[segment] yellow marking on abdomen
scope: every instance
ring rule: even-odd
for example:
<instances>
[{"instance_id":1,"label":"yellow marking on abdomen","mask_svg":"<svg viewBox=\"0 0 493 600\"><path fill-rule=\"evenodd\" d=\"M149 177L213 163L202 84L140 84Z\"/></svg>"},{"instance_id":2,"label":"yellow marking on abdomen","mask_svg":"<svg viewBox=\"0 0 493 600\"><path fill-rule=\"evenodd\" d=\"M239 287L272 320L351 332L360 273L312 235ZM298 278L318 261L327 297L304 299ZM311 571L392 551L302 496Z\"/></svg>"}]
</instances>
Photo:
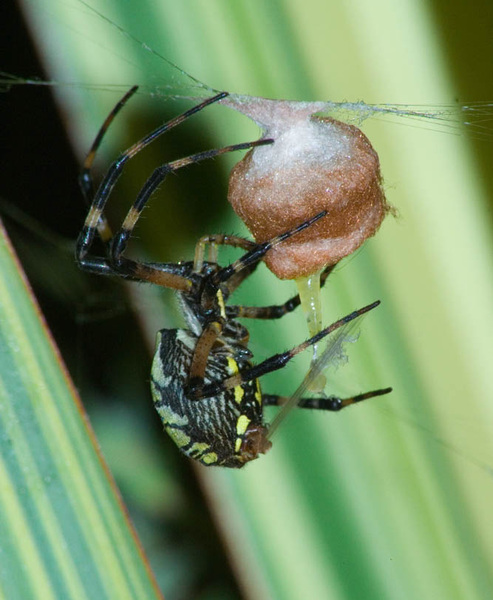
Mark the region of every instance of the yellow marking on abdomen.
<instances>
[{"instance_id":1,"label":"yellow marking on abdomen","mask_svg":"<svg viewBox=\"0 0 493 600\"><path fill-rule=\"evenodd\" d=\"M172 411L169 407L165 406L161 406L157 405L156 409L165 425L168 425L176 427L183 427L187 425L189 421L187 417L178 414Z\"/></svg>"},{"instance_id":2,"label":"yellow marking on abdomen","mask_svg":"<svg viewBox=\"0 0 493 600\"><path fill-rule=\"evenodd\" d=\"M218 457L216 453L212 452L210 452L200 457L199 460L204 463L209 465L217 462L218 461Z\"/></svg>"},{"instance_id":3,"label":"yellow marking on abdomen","mask_svg":"<svg viewBox=\"0 0 493 600\"><path fill-rule=\"evenodd\" d=\"M233 358L227 356L228 368L228 373L231 375L238 375L239 371L237 363ZM245 391L241 385L234 386L234 391L235 403L240 404L244 396Z\"/></svg>"},{"instance_id":4,"label":"yellow marking on abdomen","mask_svg":"<svg viewBox=\"0 0 493 600\"><path fill-rule=\"evenodd\" d=\"M235 443L235 452L237 453L240 451L243 440L243 437L251 421L246 415L242 414L237 420L236 429L237 437Z\"/></svg>"},{"instance_id":5,"label":"yellow marking on abdomen","mask_svg":"<svg viewBox=\"0 0 493 600\"><path fill-rule=\"evenodd\" d=\"M206 464L212 464L218 461L218 455L214 452L207 452L210 448L209 444L202 442L195 442L190 448L186 450L187 454L192 456L198 460Z\"/></svg>"},{"instance_id":6,"label":"yellow marking on abdomen","mask_svg":"<svg viewBox=\"0 0 493 600\"><path fill-rule=\"evenodd\" d=\"M235 452L239 452L243 441L243 437L251 421L246 415L240 415L237 421L236 428L237 438L235 444Z\"/></svg>"},{"instance_id":7,"label":"yellow marking on abdomen","mask_svg":"<svg viewBox=\"0 0 493 600\"><path fill-rule=\"evenodd\" d=\"M246 415L240 415L240 416L237 421L236 428L237 435L241 436L242 435L246 432L248 426L251 421Z\"/></svg>"},{"instance_id":8,"label":"yellow marking on abdomen","mask_svg":"<svg viewBox=\"0 0 493 600\"><path fill-rule=\"evenodd\" d=\"M195 442L188 450L189 453L193 453L202 454L210 448L209 444L205 442Z\"/></svg>"},{"instance_id":9,"label":"yellow marking on abdomen","mask_svg":"<svg viewBox=\"0 0 493 600\"><path fill-rule=\"evenodd\" d=\"M165 426L165 429L168 434L173 440L178 447L181 448L189 444L191 439L190 437L181 430L173 427L169 427Z\"/></svg>"}]
</instances>

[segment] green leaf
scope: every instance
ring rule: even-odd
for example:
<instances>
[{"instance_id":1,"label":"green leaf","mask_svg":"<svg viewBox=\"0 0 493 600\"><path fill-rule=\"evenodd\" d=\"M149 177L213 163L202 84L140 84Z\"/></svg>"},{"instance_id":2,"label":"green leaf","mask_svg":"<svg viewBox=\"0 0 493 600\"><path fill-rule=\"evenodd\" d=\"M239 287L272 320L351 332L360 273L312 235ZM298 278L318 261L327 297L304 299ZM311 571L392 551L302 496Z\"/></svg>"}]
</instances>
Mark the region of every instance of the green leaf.
<instances>
[{"instance_id":1,"label":"green leaf","mask_svg":"<svg viewBox=\"0 0 493 600\"><path fill-rule=\"evenodd\" d=\"M0 241L0 515L0 596L10 599L156 598L160 596L121 504L118 493L97 448L94 437L78 399L27 285L2 229Z\"/></svg>"}]
</instances>

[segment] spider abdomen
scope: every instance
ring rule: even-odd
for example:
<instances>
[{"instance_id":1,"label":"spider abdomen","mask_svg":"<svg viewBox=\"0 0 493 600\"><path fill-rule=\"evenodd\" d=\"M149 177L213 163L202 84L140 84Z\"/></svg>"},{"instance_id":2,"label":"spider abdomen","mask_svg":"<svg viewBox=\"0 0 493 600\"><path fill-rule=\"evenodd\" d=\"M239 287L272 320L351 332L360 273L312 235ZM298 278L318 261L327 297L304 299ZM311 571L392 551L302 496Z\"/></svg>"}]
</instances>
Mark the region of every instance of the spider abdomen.
<instances>
[{"instance_id":1,"label":"spider abdomen","mask_svg":"<svg viewBox=\"0 0 493 600\"><path fill-rule=\"evenodd\" d=\"M151 373L151 385L154 402L166 431L184 454L206 465L215 465L239 467L256 457L263 446L261 441L267 429L263 426L262 408L262 397L257 380L249 381L225 390L211 398L194 399L187 396L185 390L195 347L198 339L192 331L180 329L164 329L158 333L156 350ZM223 381L249 366L248 361L238 360L228 353L212 351L208 359L204 379L204 385ZM256 439L252 451L252 437Z\"/></svg>"}]
</instances>

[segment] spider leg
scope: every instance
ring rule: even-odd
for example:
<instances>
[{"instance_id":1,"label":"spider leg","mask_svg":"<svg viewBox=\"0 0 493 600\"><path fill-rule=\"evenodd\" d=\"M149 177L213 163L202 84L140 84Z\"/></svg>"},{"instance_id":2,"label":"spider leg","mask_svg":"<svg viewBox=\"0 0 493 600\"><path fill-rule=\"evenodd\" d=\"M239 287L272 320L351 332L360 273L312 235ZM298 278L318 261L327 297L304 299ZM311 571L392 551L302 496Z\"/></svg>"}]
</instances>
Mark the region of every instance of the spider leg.
<instances>
[{"instance_id":1,"label":"spider leg","mask_svg":"<svg viewBox=\"0 0 493 600\"><path fill-rule=\"evenodd\" d=\"M208 323L204 328L198 340L194 350L192 361L189 373L188 382L185 388L187 395L194 397L199 398L202 391L207 363L211 351L214 344L222 332L224 325L224 320L216 320Z\"/></svg>"},{"instance_id":2,"label":"spider leg","mask_svg":"<svg viewBox=\"0 0 493 600\"><path fill-rule=\"evenodd\" d=\"M133 86L118 102L110 112L99 130L83 163L79 178L79 183L83 197L88 207L92 204L95 195L94 182L92 171L95 158L106 132L117 115L127 102L138 90L138 86ZM97 226L98 233L101 239L104 243L108 242L112 236L111 230L105 217L102 213Z\"/></svg>"},{"instance_id":3,"label":"spider leg","mask_svg":"<svg viewBox=\"0 0 493 600\"><path fill-rule=\"evenodd\" d=\"M207 324L200 336L195 347L186 392L188 397L200 397L203 386L204 379L208 358L214 344L223 331L224 320L217 320ZM200 271L204 260L205 248L208 243L212 246L225 245L242 248L251 251L256 250L259 246L254 242L238 236L223 234L214 234L202 236L196 246L194 265L195 271ZM228 287L233 288L237 287L259 264L258 260L245 267L236 271L228 281ZM213 247L214 256L209 255L209 261L217 264L217 249ZM328 268L323 276L323 283L330 272ZM224 307L227 315L228 307Z\"/></svg>"},{"instance_id":4,"label":"spider leg","mask_svg":"<svg viewBox=\"0 0 493 600\"><path fill-rule=\"evenodd\" d=\"M91 171L96 153L106 132L114 118L137 89L133 87L112 110L99 131L92 145L84 164L80 179L84 197L91 205L82 230L77 241L76 258L82 268L98 273L107 274L115 274L107 257L95 257L89 256L89 251L97 231L101 235L104 242L109 243L112 238L110 229L104 225L106 221L103 212L107 201L128 160L134 156L165 132L179 124L203 108L225 97L228 93L222 93L208 99L159 127L129 148L114 161L102 181L96 193L94 193Z\"/></svg>"},{"instance_id":5,"label":"spider leg","mask_svg":"<svg viewBox=\"0 0 493 600\"><path fill-rule=\"evenodd\" d=\"M223 391L260 377L268 373L281 369L295 356L345 324L371 310L379 305L381 301L377 301L349 314L328 326L312 337L288 351L274 355L258 364L221 381L217 383L207 385L202 388L199 398L204 398L216 396Z\"/></svg>"},{"instance_id":6,"label":"spider leg","mask_svg":"<svg viewBox=\"0 0 493 600\"><path fill-rule=\"evenodd\" d=\"M237 236L225 234L214 234L204 236L200 239L196 246L194 261L194 270L199 273L204 262L205 250L206 245L210 244L208 261L217 264L218 260L217 246L222 245L227 245L237 248L241 248L247 251L251 251L259 246L256 242ZM228 291L231 293L248 277L252 274L257 267L259 263L257 262L252 264L235 272L227 282ZM226 314L229 315L229 307L226 307Z\"/></svg>"},{"instance_id":7,"label":"spider leg","mask_svg":"<svg viewBox=\"0 0 493 600\"><path fill-rule=\"evenodd\" d=\"M374 390L351 397L347 398L342 398L334 396L327 398L302 398L298 405L301 408L314 409L319 410L332 411L336 412L353 404L375 397L387 394L392 392L392 387ZM263 394L262 398L264 406L283 406L289 398L283 396L268 394Z\"/></svg>"},{"instance_id":8,"label":"spider leg","mask_svg":"<svg viewBox=\"0 0 493 600\"><path fill-rule=\"evenodd\" d=\"M195 113L227 96L226 91L206 100L156 129L126 150L111 166L94 196L83 228L77 242L76 257L80 266L86 270L101 274L112 274L135 280L143 280L184 291L189 290L191 286L191 280L176 273L176 267L171 264L154 265L149 263L140 263L124 258L122 254L136 222L148 199L164 179L167 174L187 165L228 152L250 148L256 145L272 143L272 140L259 140L255 142L233 145L217 150L206 151L183 159L176 160L157 168L145 183L134 204L129 211L121 228L113 238L104 216L104 209L116 183L121 175L125 166L128 161L162 134L181 123ZM96 152L105 133L115 116L135 90L132 88L113 109L100 130L86 160L85 166L87 170L83 170L82 179L83 193L87 198L92 193L93 187L90 171ZM94 240L97 232L108 247L108 257L89 256L89 252Z\"/></svg>"},{"instance_id":9,"label":"spider leg","mask_svg":"<svg viewBox=\"0 0 493 600\"><path fill-rule=\"evenodd\" d=\"M324 217L328 211L322 211L294 228L267 241L259 244L254 244L251 250L235 261L228 266L220 269L209 277L203 290L201 302L204 308L212 307L217 297L217 292L222 286L226 285L230 294L247 277L254 271L259 262L268 251L285 240L309 227L314 223Z\"/></svg>"},{"instance_id":10,"label":"spider leg","mask_svg":"<svg viewBox=\"0 0 493 600\"><path fill-rule=\"evenodd\" d=\"M226 314L228 318L236 318L241 317L245 318L266 319L277 319L294 310L300 305L300 298L298 294L280 305L275 305L262 307L248 306L239 306L231 305L226 307ZM325 285L327 278L337 264L326 266L320 277L321 288Z\"/></svg>"},{"instance_id":11,"label":"spider leg","mask_svg":"<svg viewBox=\"0 0 493 600\"><path fill-rule=\"evenodd\" d=\"M120 229L115 235L112 242L111 251L111 259L113 264L117 266L124 251L134 227L141 213L151 196L162 183L167 175L187 166L234 151L248 149L253 147L272 143L272 140L257 140L255 141L236 144L217 149L214 149L202 152L164 164L156 168L147 180L139 193L135 202L128 212Z\"/></svg>"},{"instance_id":12,"label":"spider leg","mask_svg":"<svg viewBox=\"0 0 493 600\"><path fill-rule=\"evenodd\" d=\"M294 228L265 242L257 244L249 251L237 260L226 267L221 269L211 277L211 282L217 287L221 284L226 283L230 291L233 291L233 287L229 285L229 280L235 277L241 271L259 262L270 249L309 227L317 221L326 216L327 212L324 210L310 218Z\"/></svg>"},{"instance_id":13,"label":"spider leg","mask_svg":"<svg viewBox=\"0 0 493 600\"><path fill-rule=\"evenodd\" d=\"M208 261L211 262L217 263L217 245L228 245L237 248L241 248L248 251L254 249L257 245L256 243L250 240L237 236L225 234L212 234L210 235L206 235L200 238L196 245L194 261L194 269L196 272L200 272L204 261L205 251L205 246L210 245Z\"/></svg>"}]
</instances>

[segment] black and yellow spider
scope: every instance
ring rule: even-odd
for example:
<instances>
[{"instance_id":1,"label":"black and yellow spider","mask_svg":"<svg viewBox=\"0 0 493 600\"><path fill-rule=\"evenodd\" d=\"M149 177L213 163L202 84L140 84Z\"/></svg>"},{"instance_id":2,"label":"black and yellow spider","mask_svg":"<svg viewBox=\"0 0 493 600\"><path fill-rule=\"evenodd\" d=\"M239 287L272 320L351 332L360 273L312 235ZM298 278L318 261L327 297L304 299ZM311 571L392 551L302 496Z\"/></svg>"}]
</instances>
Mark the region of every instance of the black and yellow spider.
<instances>
[{"instance_id":1,"label":"black and yellow spider","mask_svg":"<svg viewBox=\"0 0 493 600\"><path fill-rule=\"evenodd\" d=\"M113 163L96 192L93 187L92 166L96 152L106 131L115 116L138 88L134 87L115 106L101 128L84 163L80 179L82 190L90 208L77 243L76 257L80 267L94 273L117 276L136 281L144 281L176 290L188 329L163 329L158 333L156 351L152 367L151 383L154 402L166 430L182 452L206 465L218 465L239 468L270 448L268 428L263 419L263 406L284 404L285 398L261 392L258 378L267 373L280 369L297 354L337 329L378 305L376 302L346 316L290 350L273 356L256 365L251 362L252 354L248 348L249 331L236 318L276 319L295 309L300 303L298 295L279 306L253 307L227 305L230 295L255 269L269 249L301 231L325 216L324 212L313 216L294 229L261 244L237 236L221 235L204 236L197 244L194 261L176 263L147 263L134 261L124 255L129 238L146 203L168 174L188 165L229 152L272 143L272 140L264 139L200 153L164 164L154 170L143 186L118 231L112 233L105 218L104 210L115 184L128 160L165 132L207 106L224 98L228 94L222 93L206 100L160 127L132 146ZM299 403L300 407L334 411L359 401L389 392L389 387L346 399L335 398L302 398ZM240 259L225 267L218 265L216 251L217 245L227 245L242 249L246 252ZM91 255L90 250L97 235L105 246L104 256ZM329 266L322 275L323 284L333 267ZM210 251L205 261L205 251L207 244Z\"/></svg>"}]
</instances>

